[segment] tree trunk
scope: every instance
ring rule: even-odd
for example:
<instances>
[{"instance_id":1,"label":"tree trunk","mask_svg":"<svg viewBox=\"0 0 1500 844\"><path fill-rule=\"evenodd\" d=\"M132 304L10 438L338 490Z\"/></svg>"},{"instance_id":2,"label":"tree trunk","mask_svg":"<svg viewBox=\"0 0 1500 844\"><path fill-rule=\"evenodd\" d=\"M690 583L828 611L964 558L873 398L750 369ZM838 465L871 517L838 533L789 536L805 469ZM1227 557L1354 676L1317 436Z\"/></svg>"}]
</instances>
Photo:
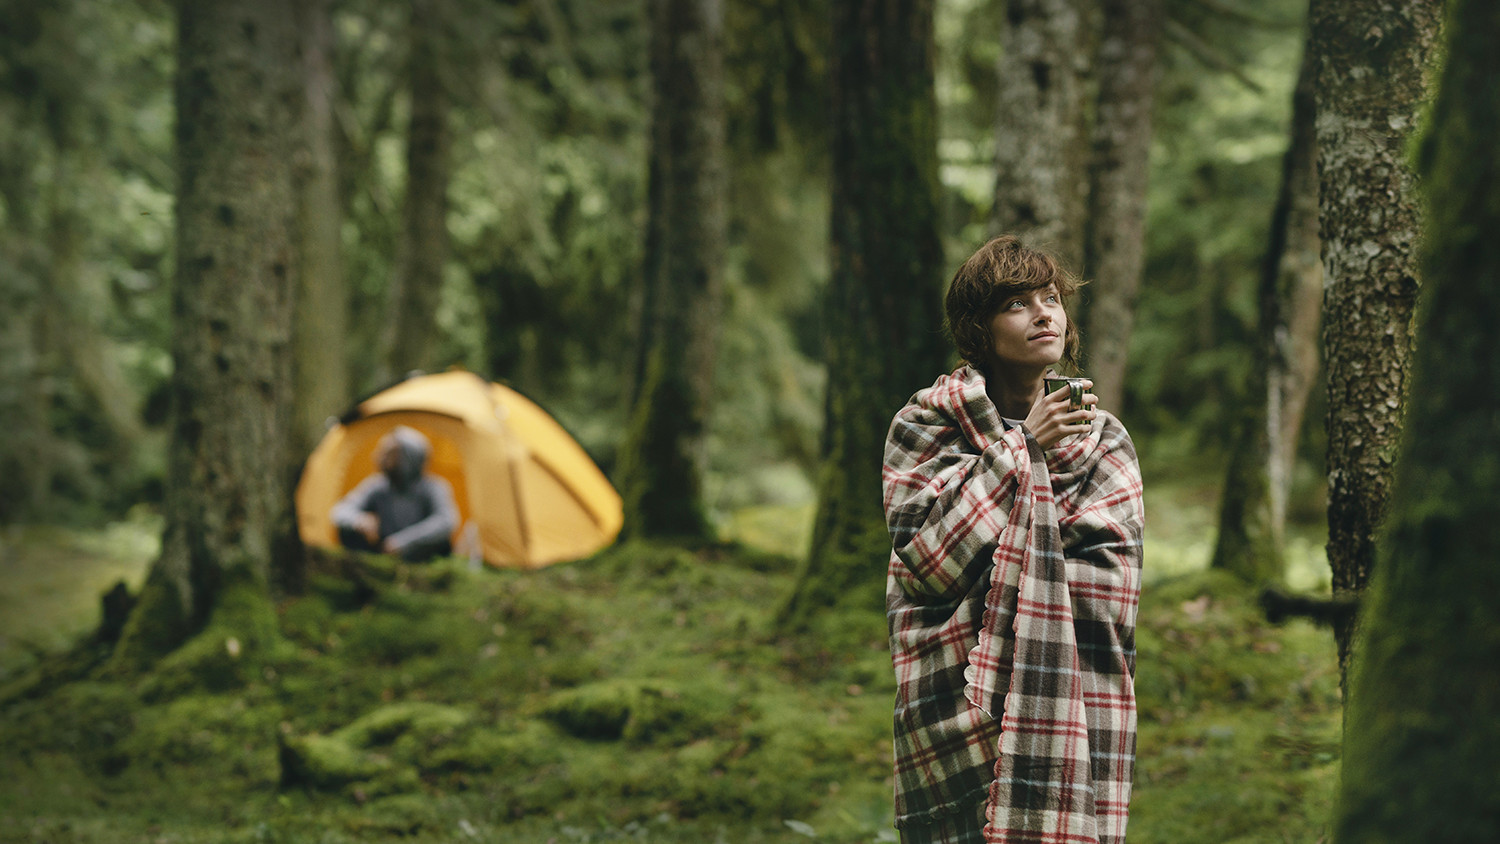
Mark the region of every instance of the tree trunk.
<instances>
[{"instance_id":1,"label":"tree trunk","mask_svg":"<svg viewBox=\"0 0 1500 844\"><path fill-rule=\"evenodd\" d=\"M939 230L932 0L833 0L832 9L830 277L825 319L828 380L822 453L813 541L783 618L797 624L821 608L842 603L879 604L890 546L881 506L880 456L891 418L909 396L945 370L949 352L941 335L940 301L943 269Z\"/></svg>"},{"instance_id":2,"label":"tree trunk","mask_svg":"<svg viewBox=\"0 0 1500 844\"><path fill-rule=\"evenodd\" d=\"M1426 200L1420 326L1408 416L1410 435L1403 438L1389 518L1369 596L1347 712L1336 840L1350 842L1493 841L1500 837L1500 728L1489 714L1500 710L1500 608L1495 560L1500 534L1494 503L1500 499L1500 454L1494 443L1500 412L1500 348L1492 337L1500 316L1500 210L1494 198L1500 179L1500 98L1500 58L1492 42L1500 27L1500 7L1487 0L1454 0L1449 6L1446 59L1437 97L1418 157ZM1407 19L1425 44L1436 21L1426 15Z\"/></svg>"},{"instance_id":3,"label":"tree trunk","mask_svg":"<svg viewBox=\"0 0 1500 844\"><path fill-rule=\"evenodd\" d=\"M406 192L403 204L403 223L390 296L391 307L387 366L381 381L415 370L430 370L434 365L436 314L443 283L443 272L448 257L447 196L450 173L451 132L448 121L449 99L445 83L443 29L447 8L443 0L414 0L411 7L408 67L410 90L410 119L408 131Z\"/></svg>"},{"instance_id":4,"label":"tree trunk","mask_svg":"<svg viewBox=\"0 0 1500 844\"><path fill-rule=\"evenodd\" d=\"M342 202L339 191L334 118L337 84L332 65L334 40L328 0L310 0L299 7L303 43L304 123L307 150L300 160L299 203L301 266L299 300L296 318L294 366L296 375L294 439L290 458L298 466L325 433L327 419L342 412L351 397L345 345L348 322L348 296L341 263Z\"/></svg>"},{"instance_id":5,"label":"tree trunk","mask_svg":"<svg viewBox=\"0 0 1500 844\"><path fill-rule=\"evenodd\" d=\"M1308 401L1319 371L1323 293L1315 117L1316 111L1313 61L1305 55L1293 101L1293 122L1297 129L1284 167L1288 172L1285 233L1277 267L1276 300L1281 312L1276 322L1283 326L1271 340L1273 352L1268 371L1267 395L1271 412L1269 467L1272 523L1277 536L1283 535L1292 476Z\"/></svg>"},{"instance_id":6,"label":"tree trunk","mask_svg":"<svg viewBox=\"0 0 1500 844\"><path fill-rule=\"evenodd\" d=\"M1087 305L1083 324L1087 374L1093 379L1100 406L1119 414L1122 409L1127 359L1145 251L1145 222L1152 115L1158 49L1164 17L1161 0L1104 0L1101 44L1097 66L1099 89L1092 158L1089 223L1084 270L1093 283L1084 291Z\"/></svg>"},{"instance_id":7,"label":"tree trunk","mask_svg":"<svg viewBox=\"0 0 1500 844\"><path fill-rule=\"evenodd\" d=\"M648 175L648 226L643 263L644 297L640 343L629 428L621 450L619 477L625 504L627 536L709 537L712 532L702 502L705 427L708 417L722 293L727 228L722 0L652 0L650 61L653 99Z\"/></svg>"},{"instance_id":8,"label":"tree trunk","mask_svg":"<svg viewBox=\"0 0 1500 844\"><path fill-rule=\"evenodd\" d=\"M1320 216L1325 277L1324 336L1328 389L1329 559L1335 593L1362 592L1374 561L1376 535L1386 512L1390 475L1397 445L1412 338L1411 319L1418 286L1415 250L1421 230L1412 177L1405 160L1408 135L1418 122L1437 35L1442 0L1419 0L1397 5L1373 5L1351 0L1314 0L1310 10L1312 43L1320 62L1316 84ZM1354 625L1352 621L1335 625L1342 677L1346 677Z\"/></svg>"},{"instance_id":9,"label":"tree trunk","mask_svg":"<svg viewBox=\"0 0 1500 844\"><path fill-rule=\"evenodd\" d=\"M1089 151L1087 115L1091 46L1095 38L1083 0L1007 0L998 71L995 196L991 219L991 234L1014 234L1033 246L1045 248L1060 256L1073 271L1082 271L1088 189L1087 166Z\"/></svg>"},{"instance_id":10,"label":"tree trunk","mask_svg":"<svg viewBox=\"0 0 1500 844\"><path fill-rule=\"evenodd\" d=\"M299 264L294 231L296 208L293 168L301 95L295 7L289 0L224 0L178 4L176 274L173 293L172 416L162 549L115 656L126 668L139 668L174 647L205 623L227 590L247 585L264 600L276 533L286 517L290 497L283 470L291 407L291 350L294 302Z\"/></svg>"},{"instance_id":11,"label":"tree trunk","mask_svg":"<svg viewBox=\"0 0 1500 844\"><path fill-rule=\"evenodd\" d=\"M1281 186L1270 229L1271 234L1260 284L1259 341L1250 398L1224 487L1218 535L1212 566L1228 570L1253 583L1281 579L1284 567L1282 554L1287 494L1296 440L1317 360L1316 334L1322 290L1319 255L1313 52L1305 49L1294 94L1289 145L1284 157Z\"/></svg>"}]
</instances>

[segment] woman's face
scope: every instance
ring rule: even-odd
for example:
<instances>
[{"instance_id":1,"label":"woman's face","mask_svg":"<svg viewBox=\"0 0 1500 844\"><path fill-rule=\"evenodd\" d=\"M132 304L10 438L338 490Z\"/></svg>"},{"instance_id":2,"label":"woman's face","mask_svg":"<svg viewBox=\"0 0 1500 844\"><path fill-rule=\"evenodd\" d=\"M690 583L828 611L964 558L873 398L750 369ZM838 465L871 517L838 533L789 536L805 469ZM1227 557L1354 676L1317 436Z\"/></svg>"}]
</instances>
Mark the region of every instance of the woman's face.
<instances>
[{"instance_id":1,"label":"woman's face","mask_svg":"<svg viewBox=\"0 0 1500 844\"><path fill-rule=\"evenodd\" d=\"M989 323L991 342L990 364L1001 368L1044 369L1057 363L1063 357L1067 327L1067 317L1055 286L1049 286L1019 293L1006 299Z\"/></svg>"}]
</instances>

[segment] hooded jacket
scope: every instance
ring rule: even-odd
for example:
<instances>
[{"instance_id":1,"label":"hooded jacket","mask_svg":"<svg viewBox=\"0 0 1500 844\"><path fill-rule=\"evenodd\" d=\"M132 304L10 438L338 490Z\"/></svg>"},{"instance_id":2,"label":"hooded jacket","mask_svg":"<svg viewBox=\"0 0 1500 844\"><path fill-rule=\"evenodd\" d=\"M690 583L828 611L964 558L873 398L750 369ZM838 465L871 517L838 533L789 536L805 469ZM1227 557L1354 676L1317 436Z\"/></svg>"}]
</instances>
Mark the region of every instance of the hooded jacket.
<instances>
[{"instance_id":1,"label":"hooded jacket","mask_svg":"<svg viewBox=\"0 0 1500 844\"><path fill-rule=\"evenodd\" d=\"M362 513L374 513L378 519L381 542L389 542L396 553L408 556L418 551L447 543L460 522L451 487L443 478L424 472L430 449L426 436L411 428L398 425L389 435L394 439L397 459L394 469L372 473L335 505L331 512L331 520L340 529L357 529Z\"/></svg>"}]
</instances>

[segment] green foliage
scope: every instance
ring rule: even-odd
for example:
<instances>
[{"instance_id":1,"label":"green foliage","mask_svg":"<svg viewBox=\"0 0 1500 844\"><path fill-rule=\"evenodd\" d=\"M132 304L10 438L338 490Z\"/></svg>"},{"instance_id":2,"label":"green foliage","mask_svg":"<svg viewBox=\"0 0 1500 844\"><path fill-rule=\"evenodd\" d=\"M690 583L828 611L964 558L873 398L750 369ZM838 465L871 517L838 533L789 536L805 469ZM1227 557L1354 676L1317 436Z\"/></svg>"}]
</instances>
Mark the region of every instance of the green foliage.
<instances>
[{"instance_id":1,"label":"green foliage","mask_svg":"<svg viewBox=\"0 0 1500 844\"><path fill-rule=\"evenodd\" d=\"M12 480L0 494L0 521L79 521L120 514L138 501L159 494L159 445L143 426L143 400L164 383L168 367L161 319L167 307L161 277L168 255L171 214L166 147L170 130L170 30L164 8L68 1L48 4L7 3L0 7L0 162L0 414L7 421L8 435L0 447L0 472Z\"/></svg>"}]
</instances>

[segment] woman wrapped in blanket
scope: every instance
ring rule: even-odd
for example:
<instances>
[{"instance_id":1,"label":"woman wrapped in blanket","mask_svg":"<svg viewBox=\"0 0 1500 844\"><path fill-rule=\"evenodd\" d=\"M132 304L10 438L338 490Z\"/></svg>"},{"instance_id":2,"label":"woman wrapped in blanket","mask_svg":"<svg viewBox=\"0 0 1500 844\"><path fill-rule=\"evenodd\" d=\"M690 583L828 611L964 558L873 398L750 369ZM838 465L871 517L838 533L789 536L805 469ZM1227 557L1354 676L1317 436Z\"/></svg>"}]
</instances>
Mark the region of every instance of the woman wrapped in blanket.
<instances>
[{"instance_id":1,"label":"woman wrapped in blanket","mask_svg":"<svg viewBox=\"0 0 1500 844\"><path fill-rule=\"evenodd\" d=\"M884 454L883 503L894 548L888 566L887 611L898 690L894 717L896 822L903 842L1124 842L1135 750L1134 639L1142 550L1142 486L1133 444L1121 422L1085 393L1081 410L1071 407L1067 387L1046 394L1042 379L1058 363L1075 364L1079 338L1065 306L1080 284L1055 259L1008 236L985 243L954 275L946 297L948 327L965 364L914 395L892 421Z\"/></svg>"}]
</instances>

